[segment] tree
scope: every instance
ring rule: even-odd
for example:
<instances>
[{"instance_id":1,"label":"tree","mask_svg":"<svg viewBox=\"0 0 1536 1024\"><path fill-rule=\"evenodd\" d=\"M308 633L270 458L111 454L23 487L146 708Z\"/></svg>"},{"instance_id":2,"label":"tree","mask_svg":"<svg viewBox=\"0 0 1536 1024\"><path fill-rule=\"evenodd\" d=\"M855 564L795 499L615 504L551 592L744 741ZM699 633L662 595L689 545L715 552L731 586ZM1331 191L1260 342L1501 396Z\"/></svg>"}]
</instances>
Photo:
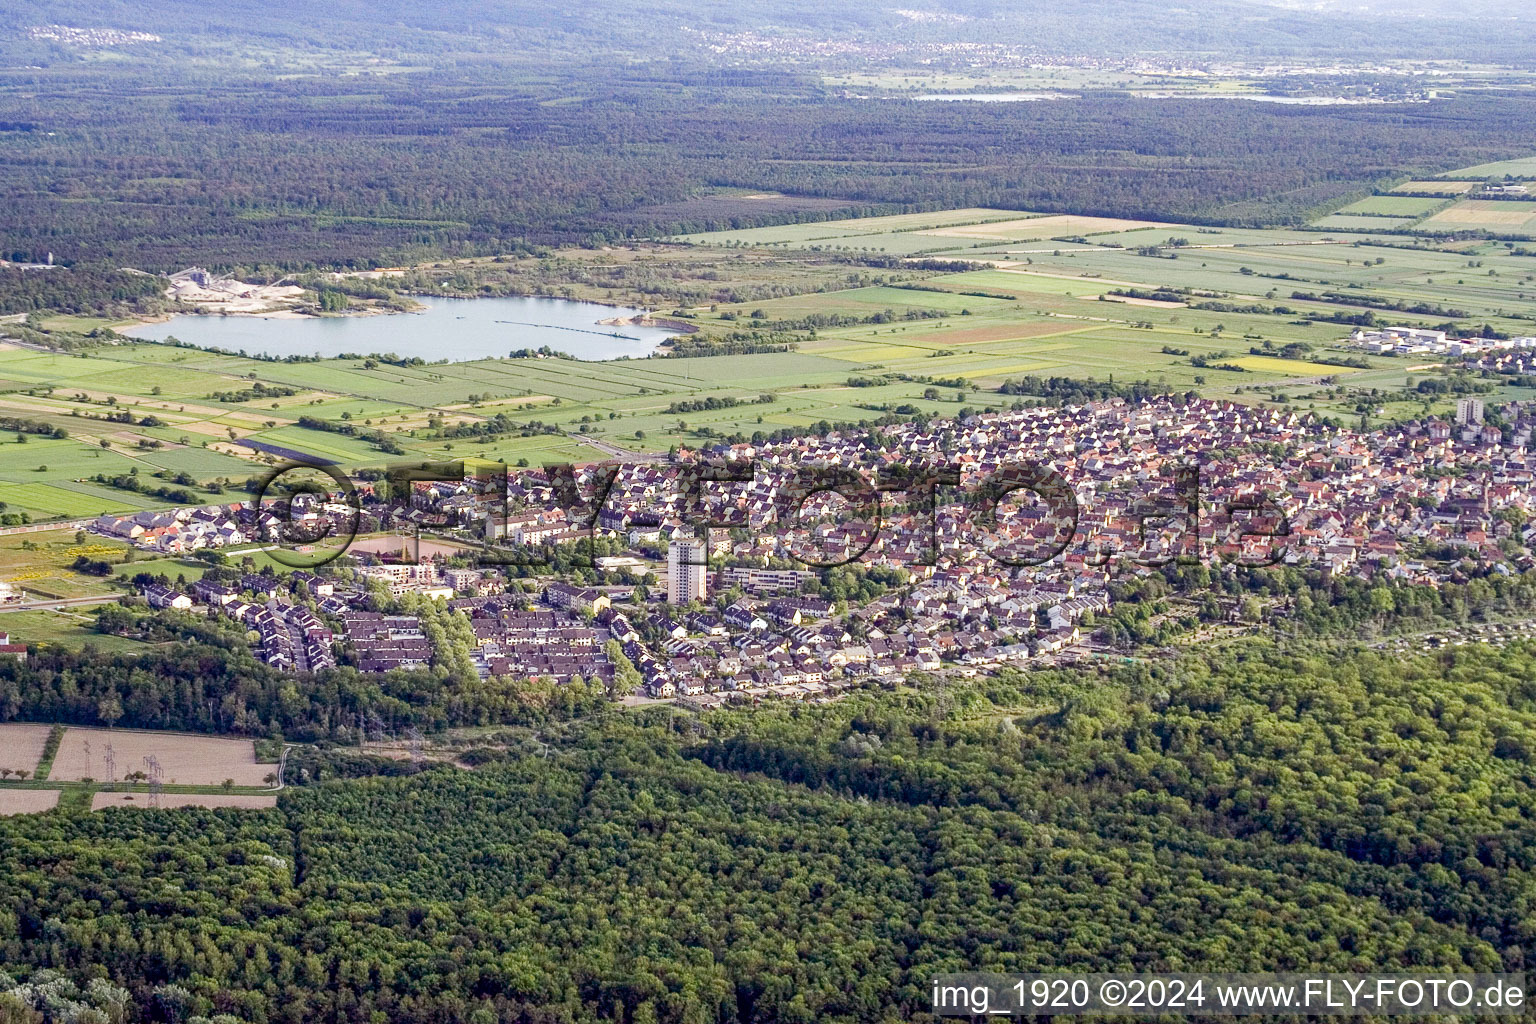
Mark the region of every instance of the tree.
<instances>
[{"instance_id":1,"label":"tree","mask_svg":"<svg viewBox=\"0 0 1536 1024\"><path fill-rule=\"evenodd\" d=\"M111 691L98 702L97 709L97 718L109 728L117 721L123 717L124 709L121 701L116 691Z\"/></svg>"},{"instance_id":2,"label":"tree","mask_svg":"<svg viewBox=\"0 0 1536 1024\"><path fill-rule=\"evenodd\" d=\"M614 668L613 674L608 686L608 698L613 699L634 693L641 686L643 679L633 663L623 652L622 648L617 640L610 639L605 646L605 655Z\"/></svg>"}]
</instances>

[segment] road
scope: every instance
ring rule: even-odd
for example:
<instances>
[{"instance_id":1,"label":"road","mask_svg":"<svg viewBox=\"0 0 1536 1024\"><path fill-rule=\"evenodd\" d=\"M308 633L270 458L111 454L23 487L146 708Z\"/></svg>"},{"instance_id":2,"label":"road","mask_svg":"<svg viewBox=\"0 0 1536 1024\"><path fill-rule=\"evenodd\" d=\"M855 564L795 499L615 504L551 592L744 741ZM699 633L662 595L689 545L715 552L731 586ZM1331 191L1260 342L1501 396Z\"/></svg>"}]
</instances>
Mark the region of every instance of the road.
<instances>
[{"instance_id":1,"label":"road","mask_svg":"<svg viewBox=\"0 0 1536 1024\"><path fill-rule=\"evenodd\" d=\"M592 436L576 433L567 433L567 436L599 450L610 456L623 460L628 463L653 463L665 461L668 457L664 454L635 452L612 443Z\"/></svg>"},{"instance_id":2,"label":"road","mask_svg":"<svg viewBox=\"0 0 1536 1024\"><path fill-rule=\"evenodd\" d=\"M272 787L274 791L279 791L285 788L285 780L286 762L289 752L294 746L285 744L282 749L276 777L276 784Z\"/></svg>"},{"instance_id":3,"label":"road","mask_svg":"<svg viewBox=\"0 0 1536 1024\"><path fill-rule=\"evenodd\" d=\"M0 536L32 533L57 530L84 529L92 525L95 519L83 519L64 522L56 522L38 523L0 528Z\"/></svg>"},{"instance_id":4,"label":"road","mask_svg":"<svg viewBox=\"0 0 1536 1024\"><path fill-rule=\"evenodd\" d=\"M46 601L14 602L0 605L0 613L26 611L56 610L71 607L82 607L119 601L120 595L111 594Z\"/></svg>"}]
</instances>

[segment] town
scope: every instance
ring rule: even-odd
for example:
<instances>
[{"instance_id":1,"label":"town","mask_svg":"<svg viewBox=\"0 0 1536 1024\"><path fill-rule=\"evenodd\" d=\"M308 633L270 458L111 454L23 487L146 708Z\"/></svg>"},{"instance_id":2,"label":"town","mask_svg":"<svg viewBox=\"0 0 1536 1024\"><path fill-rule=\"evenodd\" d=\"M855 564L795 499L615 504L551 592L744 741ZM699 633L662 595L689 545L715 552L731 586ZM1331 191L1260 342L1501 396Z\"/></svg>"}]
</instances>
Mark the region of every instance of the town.
<instances>
[{"instance_id":1,"label":"town","mask_svg":"<svg viewBox=\"0 0 1536 1024\"><path fill-rule=\"evenodd\" d=\"M1374 329L1358 329L1350 335L1348 342L1369 353L1403 355L1428 354L1443 355L1470 359L1488 353L1519 351L1525 352L1536 348L1536 335L1507 338L1492 338L1474 337L1453 339L1443 330L1399 326Z\"/></svg>"},{"instance_id":2,"label":"town","mask_svg":"<svg viewBox=\"0 0 1536 1024\"><path fill-rule=\"evenodd\" d=\"M140 590L151 608L221 615L245 625L264 661L289 672L316 672L343 662L369 673L455 662L476 675L598 682L615 696L683 697L700 706L775 696L821 701L860 681L905 678L915 672L972 675L1026 662L1049 664L1112 652L1094 626L1112 607L1113 587L1174 563L1199 563L1221 572L1275 564L1312 567L1329 575L1438 586L1473 569L1509 574L1532 568L1530 505L1536 411L1518 404L1490 410L1476 396L1460 400L1455 421L1411 421L1369 432L1324 428L1302 416L1183 396L1138 403L1117 399L760 445L736 444L681 451L667 462L477 471L452 480L413 481L401 495L369 482L358 486L360 509L334 494L100 517L91 529L150 553L176 555L343 532L359 516L368 532L327 565L280 574L216 565L194 583L139 577ZM886 487L884 521L852 507L851 488L806 490L806 467L851 480L926 462L953 469L952 485ZM995 496L990 512L963 492L1028 457L1069 483L1070 517L1038 485ZM316 544L289 542L293 557L314 556Z\"/></svg>"},{"instance_id":3,"label":"town","mask_svg":"<svg viewBox=\"0 0 1536 1024\"><path fill-rule=\"evenodd\" d=\"M0 54L0 783L0 1024L874 1024L1103 1012L1130 1020L1323 1012L1426 1020L1521 1012L1536 953L1536 258L1536 29L1528 0L1202 0L682 3L378 2L330 5L1 2L9 16Z\"/></svg>"}]
</instances>

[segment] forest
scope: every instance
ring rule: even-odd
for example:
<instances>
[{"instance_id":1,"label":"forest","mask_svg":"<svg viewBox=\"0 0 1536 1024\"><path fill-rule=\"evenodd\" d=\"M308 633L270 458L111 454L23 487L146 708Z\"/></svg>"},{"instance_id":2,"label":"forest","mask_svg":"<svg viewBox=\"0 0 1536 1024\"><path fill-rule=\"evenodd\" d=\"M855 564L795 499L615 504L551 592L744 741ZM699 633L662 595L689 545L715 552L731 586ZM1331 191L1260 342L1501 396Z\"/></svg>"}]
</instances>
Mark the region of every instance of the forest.
<instances>
[{"instance_id":1,"label":"forest","mask_svg":"<svg viewBox=\"0 0 1536 1024\"><path fill-rule=\"evenodd\" d=\"M924 66L957 66L1013 32L1034 47L999 62L1061 58L1107 69L1125 58L1125 23L1144 23L1139 46L1165 34L1169 52L1200 64L1216 52L1420 56L1428 44L1442 55L1488 60L1527 37L1526 23L1355 18L1211 0L1200 14L1137 0L1109 4L969 3L965 18L904 20L848 0L828 4L722 5L633 0L551 19L524 2L434 5L429 19L408 3L331 5L323 33L297 4L267 5L255 32L237 4L200 4L196 19L164 0L133 5L17 0L15 24L96 26L158 34L159 41L84 50L41 29L0 40L0 257L25 263L54 258L66 271L0 268L0 314L40 310L134 316L162 311L160 275L198 265L266 281L319 268L374 268L448 257L546 254L554 247L849 216L980 206L1242 226L1295 225L1386 182L1524 154L1536 130L1536 96L1514 87L1455 91L1428 102L1338 107L1139 98L1113 88L1089 88L1069 102L956 104L857 93L829 84L828 72L889 69L922 54ZM781 37L786 57L721 54L721 39ZM708 289L668 283L640 282L674 302ZM549 287L524 276L508 290Z\"/></svg>"},{"instance_id":2,"label":"forest","mask_svg":"<svg viewBox=\"0 0 1536 1024\"><path fill-rule=\"evenodd\" d=\"M1536 741L1535 650L1529 644L1405 658L1256 640L1163 663L1002 676L986 682L855 696L822 708L776 706L698 716L665 710L598 716L543 730L544 740L468 770L444 766L406 777L325 782L284 792L276 811L75 812L0 819L0 960L13 975L54 967L81 986L97 978L129 992L129 1019L176 1021L222 1012L242 1021L796 1022L925 1020L927 975L944 970L1525 970L1536 839L1525 811Z\"/></svg>"},{"instance_id":3,"label":"forest","mask_svg":"<svg viewBox=\"0 0 1536 1024\"><path fill-rule=\"evenodd\" d=\"M0 74L0 122L35 124L36 130L0 132L0 252L89 269L91 287L120 302L150 284L114 278L119 266L164 274L193 264L273 276L317 266L369 267L435 257L527 252L533 248L829 216L828 200L878 212L981 206L1243 225L1291 224L1387 179L1516 155L1536 130L1536 96L1465 93L1427 105L1367 108L1160 100L1094 93L1069 103L1001 103L963 112L953 104L850 98L806 77L772 90L683 68L651 73L613 67L596 79L517 82L477 69L357 79L210 80L172 77L149 88L110 69L65 67ZM5 309L79 305L39 284L14 297L0 278ZM773 190L800 199L764 206L733 190Z\"/></svg>"}]
</instances>

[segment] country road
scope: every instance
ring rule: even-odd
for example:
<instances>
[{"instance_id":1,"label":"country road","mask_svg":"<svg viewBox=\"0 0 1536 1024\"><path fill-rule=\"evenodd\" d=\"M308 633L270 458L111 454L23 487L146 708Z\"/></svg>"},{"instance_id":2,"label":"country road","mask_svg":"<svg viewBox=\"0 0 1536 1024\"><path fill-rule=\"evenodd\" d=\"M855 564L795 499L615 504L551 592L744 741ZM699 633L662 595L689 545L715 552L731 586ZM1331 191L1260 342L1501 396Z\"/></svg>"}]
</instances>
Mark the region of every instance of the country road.
<instances>
[{"instance_id":1,"label":"country road","mask_svg":"<svg viewBox=\"0 0 1536 1024\"><path fill-rule=\"evenodd\" d=\"M0 605L0 614L9 612L55 610L72 607L81 607L113 602L119 600L120 595L110 594L85 597L52 600L48 601L14 602Z\"/></svg>"},{"instance_id":2,"label":"country road","mask_svg":"<svg viewBox=\"0 0 1536 1024\"><path fill-rule=\"evenodd\" d=\"M60 522L35 523L23 525L0 528L0 536L15 535L60 530L76 530L88 528L96 521L92 518Z\"/></svg>"}]
</instances>

